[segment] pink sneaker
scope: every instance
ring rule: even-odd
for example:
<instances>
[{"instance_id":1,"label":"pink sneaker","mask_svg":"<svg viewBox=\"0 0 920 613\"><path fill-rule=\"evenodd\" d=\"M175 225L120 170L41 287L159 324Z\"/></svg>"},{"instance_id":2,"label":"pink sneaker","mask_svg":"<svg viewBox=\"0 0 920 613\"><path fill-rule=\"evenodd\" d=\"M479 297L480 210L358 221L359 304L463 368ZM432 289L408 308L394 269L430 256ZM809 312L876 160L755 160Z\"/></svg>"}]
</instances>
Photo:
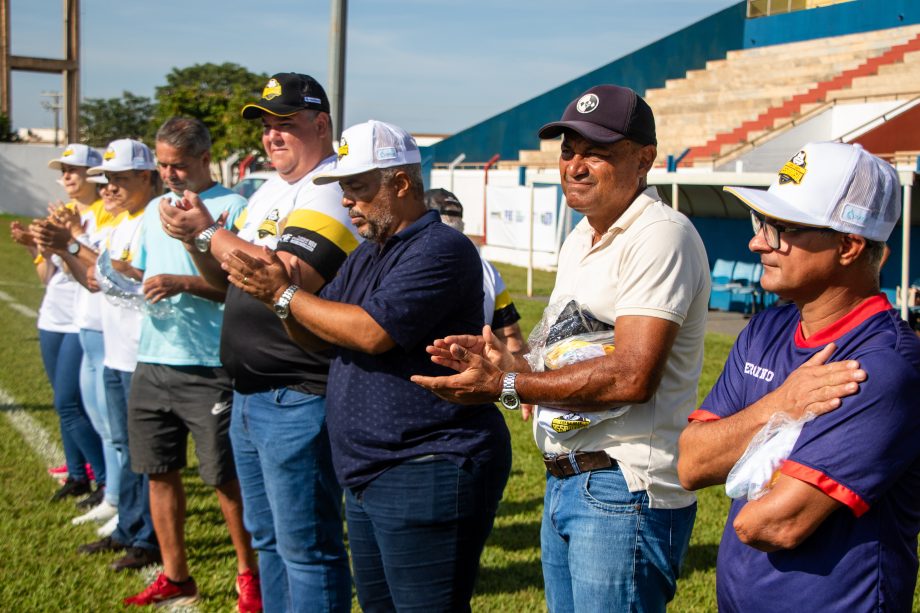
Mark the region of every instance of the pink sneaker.
<instances>
[{"instance_id":1,"label":"pink sneaker","mask_svg":"<svg viewBox=\"0 0 920 613\"><path fill-rule=\"evenodd\" d=\"M48 468L47 470L48 474L55 478L66 478L69 472L66 463L58 466Z\"/></svg>"},{"instance_id":2,"label":"pink sneaker","mask_svg":"<svg viewBox=\"0 0 920 613\"><path fill-rule=\"evenodd\" d=\"M236 589L239 596L238 601L238 609L240 613L259 613L263 610L261 593L260 588L260 580L258 576L253 574L252 569L238 575L236 583Z\"/></svg>"}]
</instances>

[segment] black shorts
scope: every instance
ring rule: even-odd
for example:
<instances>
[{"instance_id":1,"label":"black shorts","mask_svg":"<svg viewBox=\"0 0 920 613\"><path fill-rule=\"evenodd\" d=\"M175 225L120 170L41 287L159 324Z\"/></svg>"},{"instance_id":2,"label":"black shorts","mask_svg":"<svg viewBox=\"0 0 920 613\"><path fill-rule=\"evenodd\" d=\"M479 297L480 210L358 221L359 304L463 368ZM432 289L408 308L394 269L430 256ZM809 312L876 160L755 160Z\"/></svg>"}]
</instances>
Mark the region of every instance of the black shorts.
<instances>
[{"instance_id":1,"label":"black shorts","mask_svg":"<svg viewBox=\"0 0 920 613\"><path fill-rule=\"evenodd\" d=\"M230 377L223 368L195 366L174 366L145 363L138 363L131 382L128 412L128 428L131 468L136 473L161 474L184 468L187 464L187 447L188 433L192 434L199 463L199 474L206 484L216 486L235 479L236 475L229 435L232 400L232 385Z\"/></svg>"}]
</instances>

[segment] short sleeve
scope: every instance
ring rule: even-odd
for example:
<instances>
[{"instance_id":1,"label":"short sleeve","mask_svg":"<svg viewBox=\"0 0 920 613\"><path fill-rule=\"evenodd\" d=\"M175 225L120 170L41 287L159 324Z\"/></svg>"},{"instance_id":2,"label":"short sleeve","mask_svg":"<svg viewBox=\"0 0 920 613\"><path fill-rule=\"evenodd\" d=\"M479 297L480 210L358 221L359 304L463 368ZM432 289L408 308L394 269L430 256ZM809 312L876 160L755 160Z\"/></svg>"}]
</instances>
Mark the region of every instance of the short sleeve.
<instances>
[{"instance_id":1,"label":"short sleeve","mask_svg":"<svg viewBox=\"0 0 920 613\"><path fill-rule=\"evenodd\" d=\"M491 325L493 329L499 329L513 324L520 320L521 318L514 304L509 291L500 273L489 263L489 267L493 274L495 297L494 310L492 314Z\"/></svg>"},{"instance_id":2,"label":"short sleeve","mask_svg":"<svg viewBox=\"0 0 920 613\"><path fill-rule=\"evenodd\" d=\"M287 219L278 241L277 250L292 254L311 266L328 282L332 279L346 258L359 245L359 239L341 203L341 192L337 189L331 189L326 186L316 186L301 193L298 197L298 203Z\"/></svg>"},{"instance_id":3,"label":"short sleeve","mask_svg":"<svg viewBox=\"0 0 920 613\"><path fill-rule=\"evenodd\" d=\"M700 257L699 246L695 244L695 237L690 228L671 220L664 220L650 224L636 235L624 252L619 271L619 281L615 303L617 315L639 315L660 317L682 325L695 297L702 291L703 265L704 257ZM708 279L708 270L704 273Z\"/></svg>"},{"instance_id":4,"label":"short sleeve","mask_svg":"<svg viewBox=\"0 0 920 613\"><path fill-rule=\"evenodd\" d=\"M816 486L828 495L849 507L858 517L883 496L920 455L920 413L917 409L917 399L920 394L920 374L897 354L890 350L883 350L856 357L869 377L861 384L857 394L843 399L840 408L818 417L803 428L789 459L781 469L783 473Z\"/></svg>"},{"instance_id":5,"label":"short sleeve","mask_svg":"<svg viewBox=\"0 0 920 613\"><path fill-rule=\"evenodd\" d=\"M381 327L402 347L407 350L432 339L431 332L453 308L458 314L463 305L470 305L470 313L475 313L481 329L483 314L482 266L478 255L469 240L458 234L456 238L435 251L423 249L413 250L389 271L378 288L361 305Z\"/></svg>"},{"instance_id":6,"label":"short sleeve","mask_svg":"<svg viewBox=\"0 0 920 613\"><path fill-rule=\"evenodd\" d=\"M146 270L147 266L147 242L146 238L149 234L148 224L153 218L147 211L144 215L141 221L137 236L136 247L132 244L132 252L134 255L132 259L132 266L140 270Z\"/></svg>"},{"instance_id":7,"label":"short sleeve","mask_svg":"<svg viewBox=\"0 0 920 613\"><path fill-rule=\"evenodd\" d=\"M750 324L740 334L733 345L722 371L718 379L698 409L689 415L688 421L712 421L733 415L746 407L743 391L743 376L745 360L743 355L748 344Z\"/></svg>"}]
</instances>

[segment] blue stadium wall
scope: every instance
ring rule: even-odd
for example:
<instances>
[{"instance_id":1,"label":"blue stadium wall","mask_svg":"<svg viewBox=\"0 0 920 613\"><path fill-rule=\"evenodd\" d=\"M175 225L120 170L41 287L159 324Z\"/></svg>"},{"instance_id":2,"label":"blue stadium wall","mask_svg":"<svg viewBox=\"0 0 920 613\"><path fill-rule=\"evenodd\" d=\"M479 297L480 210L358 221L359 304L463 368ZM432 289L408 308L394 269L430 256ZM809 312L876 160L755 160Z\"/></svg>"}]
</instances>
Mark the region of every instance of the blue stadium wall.
<instances>
[{"instance_id":1,"label":"blue stadium wall","mask_svg":"<svg viewBox=\"0 0 920 613\"><path fill-rule=\"evenodd\" d=\"M749 48L885 29L920 23L920 3L916 0L857 0L820 8L746 20L744 27L744 47Z\"/></svg>"}]
</instances>

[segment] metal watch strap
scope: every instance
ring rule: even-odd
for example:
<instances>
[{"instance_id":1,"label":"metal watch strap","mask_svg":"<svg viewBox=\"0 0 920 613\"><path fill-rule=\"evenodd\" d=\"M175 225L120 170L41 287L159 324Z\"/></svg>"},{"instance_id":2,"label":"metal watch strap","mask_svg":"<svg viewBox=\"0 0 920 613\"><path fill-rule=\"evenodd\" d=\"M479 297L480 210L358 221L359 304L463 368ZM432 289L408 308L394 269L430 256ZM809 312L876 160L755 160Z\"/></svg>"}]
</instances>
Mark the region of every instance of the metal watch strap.
<instances>
[{"instance_id":1,"label":"metal watch strap","mask_svg":"<svg viewBox=\"0 0 920 613\"><path fill-rule=\"evenodd\" d=\"M503 407L509 410L516 410L520 408L521 402L516 390L515 384L518 373L514 372L509 372L504 375L502 379L502 391L499 399Z\"/></svg>"},{"instance_id":2,"label":"metal watch strap","mask_svg":"<svg viewBox=\"0 0 920 613\"><path fill-rule=\"evenodd\" d=\"M219 224L214 223L199 234L194 241L197 249L202 253L206 253L210 251L211 240L219 228Z\"/></svg>"},{"instance_id":3,"label":"metal watch strap","mask_svg":"<svg viewBox=\"0 0 920 613\"><path fill-rule=\"evenodd\" d=\"M300 288L294 284L290 284L285 290L274 305L274 309L279 318L286 319L290 313L290 304L294 295Z\"/></svg>"}]
</instances>

